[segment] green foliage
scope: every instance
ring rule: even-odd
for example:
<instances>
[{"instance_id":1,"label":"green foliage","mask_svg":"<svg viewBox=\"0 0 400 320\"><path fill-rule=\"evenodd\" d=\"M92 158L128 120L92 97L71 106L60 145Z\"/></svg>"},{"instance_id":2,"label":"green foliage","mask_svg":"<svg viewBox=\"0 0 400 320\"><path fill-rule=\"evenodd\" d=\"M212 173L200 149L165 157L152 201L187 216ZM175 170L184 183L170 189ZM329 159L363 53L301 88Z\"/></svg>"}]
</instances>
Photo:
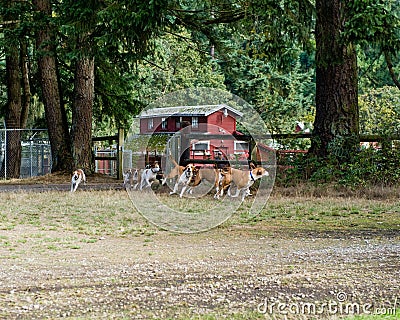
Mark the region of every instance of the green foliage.
<instances>
[{"instance_id":1,"label":"green foliage","mask_svg":"<svg viewBox=\"0 0 400 320\"><path fill-rule=\"evenodd\" d=\"M386 86L393 86L393 81L389 74L386 62L382 53L382 49L378 46L370 45L360 45L357 50L358 54L359 80L359 93L362 94L368 93L371 88L378 88ZM399 60L399 55L392 55L393 67L395 73L397 74L400 70L398 67L400 59Z\"/></svg>"},{"instance_id":2,"label":"green foliage","mask_svg":"<svg viewBox=\"0 0 400 320\"><path fill-rule=\"evenodd\" d=\"M314 97L315 93L314 60L315 41L313 35L315 24L315 1L303 0L285 0L281 1L265 0L238 1L158 0L149 2L124 0L120 1L78 0L52 1L54 13L51 18L42 17L32 14L31 1L16 1L13 8L9 8L10 1L0 0L0 16L3 20L8 13L18 14L22 22L13 30L19 38L33 36L35 29L51 19L51 25L56 28L58 37L56 45L63 93L63 100L69 113L73 94L74 62L81 54L76 49L77 37L87 37L87 48L96 58L94 122L95 133L114 133L117 127L128 127L133 116L139 113L142 108L163 94L189 87L209 87L227 89L241 97L254 106L260 113L272 132L293 132L297 120L308 124L314 121ZM346 2L347 17L346 30L343 34L344 40L358 42L360 51L361 89L364 94L360 98L361 126L363 133L393 133L399 130L397 95L395 89L383 88L369 91L370 86L378 88L390 83L381 53L382 46L396 50L399 46L399 7L396 0L356 0ZM40 110L40 94L36 78L32 77L35 111ZM5 86L0 87L0 104L5 105ZM0 80L4 78L4 63L0 62ZM5 48L4 38L0 36L0 48ZM211 46L215 47L214 58L209 54ZM284 144L291 149L297 145ZM35 59L31 59L33 68Z\"/></svg>"},{"instance_id":3,"label":"green foliage","mask_svg":"<svg viewBox=\"0 0 400 320\"><path fill-rule=\"evenodd\" d=\"M317 184L331 183L350 187L371 186L375 185L386 186L391 186L398 185L400 181L400 168L398 164L400 161L400 150L396 149L392 150L378 150L371 148L367 148L355 153L346 161L342 161L338 158L333 156L327 159L320 160L320 158L311 156L306 154L298 157L292 162L292 167L286 171L286 175L277 180L284 184L292 184L301 181L308 180Z\"/></svg>"},{"instance_id":4,"label":"green foliage","mask_svg":"<svg viewBox=\"0 0 400 320\"><path fill-rule=\"evenodd\" d=\"M113 133L119 125L128 129L131 124L132 118L138 114L143 108L165 94L186 88L197 87L208 87L224 89L224 77L215 61L198 50L194 44L193 35L187 30L182 27L178 33L166 33L153 40L154 49L136 63L114 63L110 61L111 57L104 53L104 60L98 61L96 73L96 91L97 95L95 112L96 127L99 131L108 128L113 128Z\"/></svg>"},{"instance_id":5,"label":"green foliage","mask_svg":"<svg viewBox=\"0 0 400 320\"><path fill-rule=\"evenodd\" d=\"M247 48L255 57L268 60L275 63L276 67L286 69L298 55L299 51L303 48L310 52L314 48L312 32L315 20L314 19L315 9L313 3L307 0L294 1L288 0L281 1L267 0L251 0L249 8L246 17L247 28L250 30L250 38L246 44Z\"/></svg>"},{"instance_id":6,"label":"green foliage","mask_svg":"<svg viewBox=\"0 0 400 320\"><path fill-rule=\"evenodd\" d=\"M165 151L166 146L168 141L170 137L164 134L154 134L150 136L140 135L129 136L130 140L125 143L125 148L128 150L133 150L136 152L146 152L146 150L161 152Z\"/></svg>"},{"instance_id":7,"label":"green foliage","mask_svg":"<svg viewBox=\"0 0 400 320\"><path fill-rule=\"evenodd\" d=\"M223 65L223 69L226 75L227 85L230 90L247 101L255 107L269 128L270 132L279 133L293 133L296 127L296 123L300 121L308 124L313 122L315 84L313 81L313 69L305 70L305 65L309 60L303 64L300 57L292 61L292 68L288 71L277 70L272 64L267 61L250 57L247 52L239 51L230 54L230 62Z\"/></svg>"},{"instance_id":8,"label":"green foliage","mask_svg":"<svg viewBox=\"0 0 400 320\"><path fill-rule=\"evenodd\" d=\"M346 30L343 35L346 40L362 43L375 43L391 49L399 48L400 42L400 21L399 19L400 9L396 0L355 0L346 2L347 10L347 15Z\"/></svg>"},{"instance_id":9,"label":"green foliage","mask_svg":"<svg viewBox=\"0 0 400 320\"><path fill-rule=\"evenodd\" d=\"M98 60L95 72L95 86L96 98L94 104L94 114L93 129L95 134L107 135L116 132L118 128L125 128L129 127L132 116L137 114L141 106L141 102L136 100L133 96L135 79L134 73L122 71L120 66L111 63L110 59L105 56L103 60Z\"/></svg>"},{"instance_id":10,"label":"green foliage","mask_svg":"<svg viewBox=\"0 0 400 320\"><path fill-rule=\"evenodd\" d=\"M199 51L193 38L193 33L184 28L180 28L179 32L172 33L166 33L161 37L156 38L154 51L147 55L143 61L138 64L136 81L135 86L137 92L148 91L140 97L145 103L157 98L166 93L192 87L210 87L224 89L223 83L224 79L223 75L219 71L219 67L211 57Z\"/></svg>"},{"instance_id":11,"label":"green foliage","mask_svg":"<svg viewBox=\"0 0 400 320\"><path fill-rule=\"evenodd\" d=\"M288 74L281 75L275 71L271 75L271 84L268 93L264 97L263 101L258 104L263 110L262 117L270 126L273 131L278 133L293 132L297 122L313 123L314 99L314 84L312 80L312 72L302 72L300 62L298 62Z\"/></svg>"},{"instance_id":12,"label":"green foliage","mask_svg":"<svg viewBox=\"0 0 400 320\"><path fill-rule=\"evenodd\" d=\"M381 88L368 90L365 94L359 96L360 122L360 132L366 134L378 134L387 135L400 133L400 91L395 87L386 86Z\"/></svg>"},{"instance_id":13,"label":"green foliage","mask_svg":"<svg viewBox=\"0 0 400 320\"><path fill-rule=\"evenodd\" d=\"M354 155L357 151L357 145L359 145L359 137L356 135L352 135L348 136L337 136L328 144L327 148L330 155L336 159L341 162L349 161Z\"/></svg>"},{"instance_id":14,"label":"green foliage","mask_svg":"<svg viewBox=\"0 0 400 320\"><path fill-rule=\"evenodd\" d=\"M170 0L160 0L148 2L138 1L100 1L96 0L84 1L73 1L67 0L55 4L51 23L57 30L58 37L55 45L60 68L60 75L64 102L70 119L72 101L74 93L72 84L75 72L74 63L80 58L87 55L95 57L95 98L93 112L94 134L114 134L118 127L129 127L132 117L137 114L146 102L141 96L142 92L138 92L135 83L139 81L137 63L147 55L155 50L155 41L160 32L168 22L164 19L167 9L170 5ZM41 23L41 17L36 17L37 23ZM149 88L154 84L148 84Z\"/></svg>"},{"instance_id":15,"label":"green foliage","mask_svg":"<svg viewBox=\"0 0 400 320\"><path fill-rule=\"evenodd\" d=\"M297 122L304 122L310 128L313 121L315 86L313 65L314 59L312 52L315 44L310 30L313 24L313 5L308 1L280 1L277 5L276 1L262 1L254 0L249 2L244 19L238 25L218 26L218 32L225 35L229 35L217 50L218 61L225 76L225 82L227 89L245 100L257 110L267 125L270 132L279 133L290 133L294 132Z\"/></svg>"}]
</instances>

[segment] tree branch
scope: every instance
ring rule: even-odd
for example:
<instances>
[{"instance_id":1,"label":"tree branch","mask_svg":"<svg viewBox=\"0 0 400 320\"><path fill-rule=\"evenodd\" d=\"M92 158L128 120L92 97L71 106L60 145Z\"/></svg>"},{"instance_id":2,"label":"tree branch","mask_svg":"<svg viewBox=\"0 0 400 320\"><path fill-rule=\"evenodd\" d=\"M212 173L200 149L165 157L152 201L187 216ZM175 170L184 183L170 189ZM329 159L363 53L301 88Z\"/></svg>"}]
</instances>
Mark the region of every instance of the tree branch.
<instances>
[{"instance_id":1,"label":"tree branch","mask_svg":"<svg viewBox=\"0 0 400 320\"><path fill-rule=\"evenodd\" d=\"M397 87L399 90L400 88L400 82L397 78L394 72L393 68L393 64L391 59L390 54L388 51L389 50L384 49L383 51L385 58L386 63L391 77L394 83Z\"/></svg>"}]
</instances>

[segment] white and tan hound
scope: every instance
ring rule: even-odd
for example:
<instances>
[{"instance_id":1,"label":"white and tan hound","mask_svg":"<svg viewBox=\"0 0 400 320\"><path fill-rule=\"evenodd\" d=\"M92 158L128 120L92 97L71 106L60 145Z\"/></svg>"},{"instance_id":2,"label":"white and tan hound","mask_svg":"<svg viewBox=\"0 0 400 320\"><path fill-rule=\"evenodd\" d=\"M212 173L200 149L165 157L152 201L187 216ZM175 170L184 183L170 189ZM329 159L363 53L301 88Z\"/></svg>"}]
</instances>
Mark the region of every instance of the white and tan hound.
<instances>
[{"instance_id":1,"label":"white and tan hound","mask_svg":"<svg viewBox=\"0 0 400 320\"><path fill-rule=\"evenodd\" d=\"M81 169L77 169L72 173L71 184L71 192L75 192L82 181L86 184L86 177L84 171Z\"/></svg>"}]
</instances>

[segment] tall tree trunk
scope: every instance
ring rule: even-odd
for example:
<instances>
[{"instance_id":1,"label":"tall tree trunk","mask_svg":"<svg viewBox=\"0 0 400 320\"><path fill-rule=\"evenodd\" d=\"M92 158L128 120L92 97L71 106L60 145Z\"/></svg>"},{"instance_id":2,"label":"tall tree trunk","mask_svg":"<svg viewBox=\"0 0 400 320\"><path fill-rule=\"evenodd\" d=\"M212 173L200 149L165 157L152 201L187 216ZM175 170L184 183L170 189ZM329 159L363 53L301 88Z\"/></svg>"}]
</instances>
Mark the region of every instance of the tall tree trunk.
<instances>
[{"instance_id":1,"label":"tall tree trunk","mask_svg":"<svg viewBox=\"0 0 400 320\"><path fill-rule=\"evenodd\" d=\"M55 50L51 43L55 40L52 31L47 22L40 27L36 36L36 43L39 57L38 62L44 104L52 155L52 172L59 171L70 171L73 167L73 160L71 152L71 147L66 114L62 102L59 82L56 61ZM46 18L51 18L52 13L50 0L34 0L33 3L37 10L43 14Z\"/></svg>"},{"instance_id":2,"label":"tall tree trunk","mask_svg":"<svg viewBox=\"0 0 400 320\"><path fill-rule=\"evenodd\" d=\"M76 65L74 89L74 96L72 112L72 140L74 161L77 168L81 168L89 172L93 172L94 167L93 163L92 146L92 122L94 94L94 58L84 57L78 60Z\"/></svg>"},{"instance_id":3,"label":"tall tree trunk","mask_svg":"<svg viewBox=\"0 0 400 320\"><path fill-rule=\"evenodd\" d=\"M341 157L346 157L357 147L359 139L359 114L357 98L358 83L357 78L357 60L355 48L351 43L344 43L340 36L346 20L346 0L316 0L317 19L316 24L316 48L316 116L314 124L313 139L310 153L323 157L330 155Z\"/></svg>"},{"instance_id":4,"label":"tall tree trunk","mask_svg":"<svg viewBox=\"0 0 400 320\"><path fill-rule=\"evenodd\" d=\"M19 178L20 174L21 156L21 150L22 152L20 137L22 103L21 92L21 73L19 57L20 57L20 47L17 35L14 33L18 19L18 14L14 13L10 10L8 14L4 16L5 21L10 21L9 28L4 31L4 38L7 44L5 47L6 67L7 97L7 103L5 111L6 135L6 153L2 165L1 173L3 177L12 178ZM16 1L13 0L9 2L10 9L15 5Z\"/></svg>"},{"instance_id":5,"label":"tall tree trunk","mask_svg":"<svg viewBox=\"0 0 400 320\"><path fill-rule=\"evenodd\" d=\"M31 96L30 80L29 79L30 73L30 69L28 55L27 42L21 39L21 72L23 88L23 93L21 111L21 117L20 122L21 128L26 128L29 113Z\"/></svg>"},{"instance_id":6,"label":"tall tree trunk","mask_svg":"<svg viewBox=\"0 0 400 320\"><path fill-rule=\"evenodd\" d=\"M18 45L14 44L9 46L6 55L6 67L7 89L7 103L5 120L7 132L6 145L6 156L3 162L2 174L9 178L19 178L20 174L21 155L20 126L22 104L21 93L20 64L19 66L19 50Z\"/></svg>"}]
</instances>

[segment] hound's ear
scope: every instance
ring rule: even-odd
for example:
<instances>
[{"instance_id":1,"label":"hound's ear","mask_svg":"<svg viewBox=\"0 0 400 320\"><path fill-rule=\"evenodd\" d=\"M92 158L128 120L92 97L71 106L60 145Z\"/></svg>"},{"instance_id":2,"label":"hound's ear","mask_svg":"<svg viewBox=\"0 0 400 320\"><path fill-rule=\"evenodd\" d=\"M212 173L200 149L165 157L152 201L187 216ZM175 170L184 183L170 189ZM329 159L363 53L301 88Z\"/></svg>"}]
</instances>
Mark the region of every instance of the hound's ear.
<instances>
[{"instance_id":1,"label":"hound's ear","mask_svg":"<svg viewBox=\"0 0 400 320\"><path fill-rule=\"evenodd\" d=\"M256 167L254 163L252 162L250 162L249 167L250 165L250 169L255 169Z\"/></svg>"}]
</instances>

